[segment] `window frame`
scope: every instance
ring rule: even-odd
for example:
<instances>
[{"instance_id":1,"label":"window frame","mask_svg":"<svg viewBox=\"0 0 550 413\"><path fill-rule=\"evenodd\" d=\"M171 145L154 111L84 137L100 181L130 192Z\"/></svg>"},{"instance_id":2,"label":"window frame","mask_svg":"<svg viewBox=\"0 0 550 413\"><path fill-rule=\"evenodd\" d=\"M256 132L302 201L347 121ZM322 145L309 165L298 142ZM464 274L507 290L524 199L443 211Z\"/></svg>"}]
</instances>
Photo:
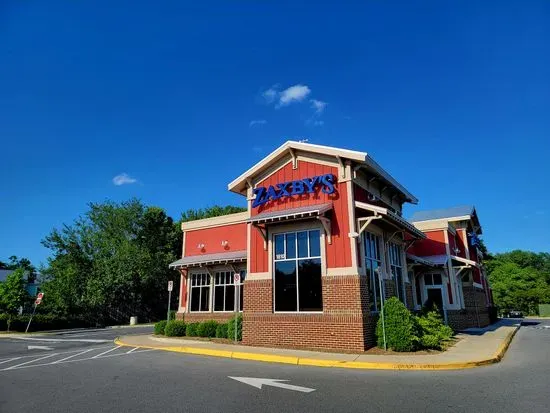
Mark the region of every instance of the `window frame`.
<instances>
[{"instance_id":1,"label":"window frame","mask_svg":"<svg viewBox=\"0 0 550 413\"><path fill-rule=\"evenodd\" d=\"M189 303L188 307L189 309L189 313L212 313L212 277L208 271L196 271L189 273L188 280L189 288ZM202 288L209 288L208 301L208 310L200 310L201 306L202 298ZM199 310L192 310L192 299L193 289L199 290ZM193 278L197 276L206 276L210 283L198 285L193 285Z\"/></svg>"},{"instance_id":2,"label":"window frame","mask_svg":"<svg viewBox=\"0 0 550 413\"><path fill-rule=\"evenodd\" d=\"M405 277L404 270L407 271L403 264L403 249L401 244L394 242L389 242L388 245L388 252L387 250L389 267L390 274L395 283L397 291L397 298L401 301L406 305L406 298ZM400 269L401 278L400 284L397 275L397 269Z\"/></svg>"},{"instance_id":3,"label":"window frame","mask_svg":"<svg viewBox=\"0 0 550 413\"><path fill-rule=\"evenodd\" d=\"M373 267L367 265L367 261L376 261L378 265L378 281L373 293L374 300L370 303L370 307L369 309L371 314L379 314L382 308L382 304L385 300L384 297L385 293L384 276L385 255L383 237L381 233L369 229L364 231L362 234L362 247L363 255L364 276L368 277L369 285L369 300L370 298L370 289L375 283L374 271L368 270ZM370 257L367 248L367 239L369 235L375 239L377 247L377 257ZM378 299L380 302L378 305Z\"/></svg>"},{"instance_id":4,"label":"window frame","mask_svg":"<svg viewBox=\"0 0 550 413\"><path fill-rule=\"evenodd\" d=\"M323 275L326 271L325 262L325 249L324 244L325 236L324 231L320 226L314 225L282 225L274 231L270 231L269 261L272 284L272 312L278 314L322 314L324 310L323 299L321 295L321 301L322 309L317 311L300 311L299 308L299 261L306 260L319 259L321 272L320 276L321 286L321 293L322 295L322 285ZM296 268L296 311L280 310L276 310L276 298L275 294L276 290L275 269L277 262L286 262L294 260ZM286 246L287 240L287 234L294 234L295 250L295 257L289 259L285 257L277 259L276 254L276 245L275 238L279 235L284 235L284 244L285 256L287 250ZM298 250L298 233L307 231L307 248L308 256L304 257L299 257ZM311 251L310 238L309 233L312 231L319 231L319 256L310 256Z\"/></svg>"}]
</instances>

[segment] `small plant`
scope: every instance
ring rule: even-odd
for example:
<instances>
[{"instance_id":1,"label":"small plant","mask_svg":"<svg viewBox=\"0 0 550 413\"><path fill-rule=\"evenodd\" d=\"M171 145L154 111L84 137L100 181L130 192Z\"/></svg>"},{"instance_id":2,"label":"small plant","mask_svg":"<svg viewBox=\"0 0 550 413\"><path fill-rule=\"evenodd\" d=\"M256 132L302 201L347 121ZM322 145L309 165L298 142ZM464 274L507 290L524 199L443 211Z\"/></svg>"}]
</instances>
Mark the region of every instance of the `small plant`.
<instances>
[{"instance_id":1,"label":"small plant","mask_svg":"<svg viewBox=\"0 0 550 413\"><path fill-rule=\"evenodd\" d=\"M166 320L162 320L154 324L154 334L159 335L164 335L165 333L165 328L167 324L167 322Z\"/></svg>"},{"instance_id":2,"label":"small plant","mask_svg":"<svg viewBox=\"0 0 550 413\"><path fill-rule=\"evenodd\" d=\"M229 319L228 325L227 338L231 340L235 340L235 317L233 317L230 321ZM238 314L240 315L236 316L237 322L237 341L241 341L242 339L242 314Z\"/></svg>"},{"instance_id":3,"label":"small plant","mask_svg":"<svg viewBox=\"0 0 550 413\"><path fill-rule=\"evenodd\" d=\"M186 335L186 325L184 321L178 320L174 320L167 323L165 329L165 335L168 337L181 337Z\"/></svg>"},{"instance_id":4,"label":"small plant","mask_svg":"<svg viewBox=\"0 0 550 413\"><path fill-rule=\"evenodd\" d=\"M176 320L176 312L177 311L171 310L169 315L169 319L172 320Z\"/></svg>"},{"instance_id":5,"label":"small plant","mask_svg":"<svg viewBox=\"0 0 550 413\"><path fill-rule=\"evenodd\" d=\"M415 318L400 300L393 296L384 303L383 319L381 314L378 320L376 331L378 347L384 348L384 330L385 336L386 347L395 351L402 352L407 352L417 350L419 342L419 331L418 324Z\"/></svg>"},{"instance_id":6,"label":"small plant","mask_svg":"<svg viewBox=\"0 0 550 413\"><path fill-rule=\"evenodd\" d=\"M450 327L444 324L441 314L436 310L426 312L425 315L416 318L421 331L420 340L420 344L423 348L432 349L441 349L444 342L450 340L454 333Z\"/></svg>"},{"instance_id":7,"label":"small plant","mask_svg":"<svg viewBox=\"0 0 550 413\"><path fill-rule=\"evenodd\" d=\"M224 323L225 324L218 324L217 328L216 329L216 333L215 337L218 338L227 338L228 336L228 324Z\"/></svg>"},{"instance_id":8,"label":"small plant","mask_svg":"<svg viewBox=\"0 0 550 413\"><path fill-rule=\"evenodd\" d=\"M198 335L198 327L199 323L188 323L186 329L186 335L189 337L197 337Z\"/></svg>"},{"instance_id":9,"label":"small plant","mask_svg":"<svg viewBox=\"0 0 550 413\"><path fill-rule=\"evenodd\" d=\"M209 320L198 324L197 330L197 335L200 337L215 337L218 324L219 323L213 320Z\"/></svg>"}]
</instances>

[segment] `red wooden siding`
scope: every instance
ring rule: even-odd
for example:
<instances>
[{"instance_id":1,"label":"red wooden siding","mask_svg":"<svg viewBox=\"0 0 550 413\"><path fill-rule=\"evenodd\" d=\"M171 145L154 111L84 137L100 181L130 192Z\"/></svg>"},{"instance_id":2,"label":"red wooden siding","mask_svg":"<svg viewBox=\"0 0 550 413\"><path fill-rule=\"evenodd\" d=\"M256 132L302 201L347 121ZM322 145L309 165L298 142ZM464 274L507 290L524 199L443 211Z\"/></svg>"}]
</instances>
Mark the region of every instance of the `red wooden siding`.
<instances>
[{"instance_id":1,"label":"red wooden siding","mask_svg":"<svg viewBox=\"0 0 550 413\"><path fill-rule=\"evenodd\" d=\"M464 229L457 229L457 234L456 238L457 242L457 245L461 252L459 256L466 258L467 241L466 232Z\"/></svg>"},{"instance_id":2,"label":"red wooden siding","mask_svg":"<svg viewBox=\"0 0 550 413\"><path fill-rule=\"evenodd\" d=\"M349 239L349 218L347 200L347 184L334 183L336 191L332 194L324 194L318 187L314 193L288 197L277 200L252 209L252 215L268 211L277 211L306 206L327 203L332 203L333 210L326 214L331 218L332 244L325 243L327 268L351 267L351 247ZM303 179L325 174L332 174L338 178L338 168L304 161L298 161L297 169L293 169L291 162L272 174L256 186L267 186L284 182ZM268 272L268 251L264 250L263 239L256 229L252 228L250 247L251 272Z\"/></svg>"},{"instance_id":3,"label":"red wooden siding","mask_svg":"<svg viewBox=\"0 0 550 413\"><path fill-rule=\"evenodd\" d=\"M456 242L455 235L449 231L447 232L448 236L450 253L452 255L456 255L455 252Z\"/></svg>"},{"instance_id":4,"label":"red wooden siding","mask_svg":"<svg viewBox=\"0 0 550 413\"><path fill-rule=\"evenodd\" d=\"M247 233L246 228L247 223L241 223L202 229L186 231L185 240L185 247L184 256L189 256L218 253L233 251L242 251L247 249L246 240ZM197 248L198 244L205 244L203 251ZM228 247L222 247L222 241L228 241Z\"/></svg>"},{"instance_id":5,"label":"red wooden siding","mask_svg":"<svg viewBox=\"0 0 550 413\"><path fill-rule=\"evenodd\" d=\"M438 230L432 231L424 232L427 238L425 239L417 241L406 251L414 255L421 256L442 255L446 255L446 247L444 230Z\"/></svg>"}]
</instances>

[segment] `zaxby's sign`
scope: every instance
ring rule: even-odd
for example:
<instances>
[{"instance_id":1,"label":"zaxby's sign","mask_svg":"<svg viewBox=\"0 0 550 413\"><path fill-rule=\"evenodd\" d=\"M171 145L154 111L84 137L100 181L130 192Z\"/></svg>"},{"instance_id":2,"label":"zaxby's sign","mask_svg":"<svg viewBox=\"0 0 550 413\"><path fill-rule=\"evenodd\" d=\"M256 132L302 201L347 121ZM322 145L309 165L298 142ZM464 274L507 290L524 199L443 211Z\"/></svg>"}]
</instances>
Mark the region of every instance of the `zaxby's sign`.
<instances>
[{"instance_id":1,"label":"zaxby's sign","mask_svg":"<svg viewBox=\"0 0 550 413\"><path fill-rule=\"evenodd\" d=\"M320 187L322 192L326 194L331 194L335 192L335 188L334 186L336 179L334 175L330 174L326 174L324 175L316 176L311 178L307 178L300 180L290 181L276 184L275 186L271 185L267 188L263 187L259 187L254 189L255 198L252 205L253 208L284 197L289 197L309 193L314 193L316 189Z\"/></svg>"}]
</instances>

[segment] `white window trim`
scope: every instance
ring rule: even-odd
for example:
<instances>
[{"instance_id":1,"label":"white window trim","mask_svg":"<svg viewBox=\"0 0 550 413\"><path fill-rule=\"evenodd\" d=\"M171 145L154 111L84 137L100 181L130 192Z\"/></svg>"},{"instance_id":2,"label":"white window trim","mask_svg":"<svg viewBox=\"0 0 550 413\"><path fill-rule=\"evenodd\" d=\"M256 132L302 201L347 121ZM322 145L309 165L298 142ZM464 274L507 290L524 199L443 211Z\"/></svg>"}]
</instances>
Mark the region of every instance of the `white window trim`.
<instances>
[{"instance_id":1,"label":"white window trim","mask_svg":"<svg viewBox=\"0 0 550 413\"><path fill-rule=\"evenodd\" d=\"M214 281L215 273L224 271L233 272L232 268L224 266L215 266L208 269L202 268L196 268L188 270L187 279L187 305L185 313L191 313L195 314L199 313L203 314L212 313L224 313L228 314L236 312L234 311L214 311ZM209 300L210 310L206 311L191 311L191 290L192 286L191 277L196 274L210 274L210 285ZM237 267L235 268L240 274L244 271L247 271L246 267ZM244 285L244 283L241 275L241 282L237 285ZM242 303L243 298L241 294L239 301ZM239 314L243 311L239 309ZM243 288L243 296L244 294L244 286Z\"/></svg>"},{"instance_id":2,"label":"white window trim","mask_svg":"<svg viewBox=\"0 0 550 413\"><path fill-rule=\"evenodd\" d=\"M392 279L395 283L398 290L397 293L397 298L402 300L406 307L407 305L407 301L405 283L405 278L404 269L406 272L406 263L404 267L403 256L403 248L402 244L398 242L390 241L388 244L388 249L387 249L389 268L390 274ZM399 287L397 277L394 279L392 268L393 267L399 268L401 271L401 290L403 297L399 298ZM392 263L391 255L392 245L395 245L397 248L397 259L400 263L398 265Z\"/></svg>"},{"instance_id":3,"label":"white window trim","mask_svg":"<svg viewBox=\"0 0 550 413\"><path fill-rule=\"evenodd\" d=\"M287 225L278 226L275 230L269 231L268 245L269 255L268 253L269 266L272 282L272 295L273 305L272 310L274 314L322 314L324 311L323 297L322 302L323 310L319 311L299 311L299 292L298 279L296 287L297 303L297 311L277 311L275 307L275 262L288 261L292 260L297 261L301 259L321 259L321 283L326 270L325 235L323 226L313 223L315 224ZM298 240L297 233L305 231L313 231L317 229L320 233L320 256L299 258L297 244ZM276 235L286 234L288 233L295 233L296 253L296 257L292 259L282 259L278 260L273 257L275 245L274 239ZM310 250L309 237L308 237L308 254ZM285 251L286 249L286 236L285 238Z\"/></svg>"},{"instance_id":4,"label":"white window trim","mask_svg":"<svg viewBox=\"0 0 550 413\"><path fill-rule=\"evenodd\" d=\"M189 271L188 278L188 313L212 313L212 295L213 277L209 273L209 271L203 269L203 270L198 269L190 272ZM200 310L196 311L191 310L192 292L192 288L200 289L207 287L207 285L201 286L192 286L192 280L191 280L194 275L201 275L206 273L210 278L209 289L209 310L205 311ZM201 307L200 303L202 298L200 294L199 299L199 308Z\"/></svg>"},{"instance_id":5,"label":"white window trim","mask_svg":"<svg viewBox=\"0 0 550 413\"><path fill-rule=\"evenodd\" d=\"M385 256L385 251L383 237L383 232L377 228L370 228L369 226L368 230L363 231L361 235L361 250L362 264L364 268L364 276L367 277L367 272L366 261L367 259L365 245L366 237L367 232L377 237L379 254L379 268L378 266L379 271L378 276L381 282L382 287L382 291L380 291L380 298L384 303L385 287L384 283L385 277L385 267L386 263ZM374 315L380 313L380 311L376 309L377 306L375 305L375 310L370 310L370 314ZM371 285L371 280L369 276L369 289ZM380 290L380 286L375 287ZM376 294L374 294L374 298L376 299ZM373 260L370 257L369 260Z\"/></svg>"},{"instance_id":6,"label":"white window trim","mask_svg":"<svg viewBox=\"0 0 550 413\"><path fill-rule=\"evenodd\" d=\"M224 269L219 269L214 272L214 279L212 293L212 313L234 313L236 310L215 310L215 292L216 286L224 286L224 307L225 309L226 290L226 286L234 286L239 288L239 297L234 293L234 299L239 301L239 303L235 301L234 305L235 305L242 303L242 294L240 294L240 287L244 285L242 278L241 278L239 283L234 283L234 274L235 274L232 269ZM233 283L229 284L223 283L225 284L216 284L215 278L218 273L224 273L229 271L231 279ZM237 270L240 274L243 270ZM242 312L239 307L238 312Z\"/></svg>"}]
</instances>

